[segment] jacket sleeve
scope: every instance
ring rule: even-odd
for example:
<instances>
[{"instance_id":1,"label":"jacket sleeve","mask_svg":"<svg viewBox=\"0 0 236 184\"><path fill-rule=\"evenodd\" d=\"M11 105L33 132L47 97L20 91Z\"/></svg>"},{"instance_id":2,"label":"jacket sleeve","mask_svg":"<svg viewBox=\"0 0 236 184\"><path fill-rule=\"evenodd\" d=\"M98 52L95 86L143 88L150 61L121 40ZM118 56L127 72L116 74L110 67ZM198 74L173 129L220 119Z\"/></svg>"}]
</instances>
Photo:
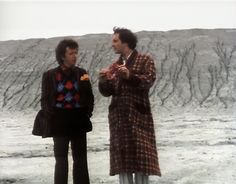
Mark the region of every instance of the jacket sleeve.
<instances>
[{"instance_id":1,"label":"jacket sleeve","mask_svg":"<svg viewBox=\"0 0 236 184\"><path fill-rule=\"evenodd\" d=\"M81 68L80 68L77 73L80 87L80 91L81 95L80 102L81 103L83 107L84 106L89 117L91 117L94 109L94 97L92 87L92 85L89 78L85 80L81 80L81 77L85 75L88 75L87 71Z\"/></svg>"},{"instance_id":2,"label":"jacket sleeve","mask_svg":"<svg viewBox=\"0 0 236 184\"><path fill-rule=\"evenodd\" d=\"M124 79L124 80L127 84L132 86L133 87L140 89L147 89L151 88L154 83L154 82L156 79L156 70L154 62L151 58L148 58L148 59L144 61L144 72L140 73L142 74L136 73L132 73L131 71L129 79Z\"/></svg>"},{"instance_id":3,"label":"jacket sleeve","mask_svg":"<svg viewBox=\"0 0 236 184\"><path fill-rule=\"evenodd\" d=\"M91 82L89 81L88 93L89 97L88 100L89 98L88 103L88 113L89 117L91 117L94 109L94 95L93 94Z\"/></svg>"},{"instance_id":4,"label":"jacket sleeve","mask_svg":"<svg viewBox=\"0 0 236 184\"><path fill-rule=\"evenodd\" d=\"M47 108L47 100L46 102L47 96L47 91L46 93L47 89L46 91L47 87L46 83L47 79L47 72L44 72L42 77L41 88L41 106L42 110L46 110Z\"/></svg>"},{"instance_id":5,"label":"jacket sleeve","mask_svg":"<svg viewBox=\"0 0 236 184\"><path fill-rule=\"evenodd\" d=\"M50 89L48 85L49 85L49 80L50 82L49 76L49 72L47 71L48 72L44 72L43 74L41 86L41 109L48 114L52 113L52 109L49 104L49 97L50 99L49 91Z\"/></svg>"}]
</instances>

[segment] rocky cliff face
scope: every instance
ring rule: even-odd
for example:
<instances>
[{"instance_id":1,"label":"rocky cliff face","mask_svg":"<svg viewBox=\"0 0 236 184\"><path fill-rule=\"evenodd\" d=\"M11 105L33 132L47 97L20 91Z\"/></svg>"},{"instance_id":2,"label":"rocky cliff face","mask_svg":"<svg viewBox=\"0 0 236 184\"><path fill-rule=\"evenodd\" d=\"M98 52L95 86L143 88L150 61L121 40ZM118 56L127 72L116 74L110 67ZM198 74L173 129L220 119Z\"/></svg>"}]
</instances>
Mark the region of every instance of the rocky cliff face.
<instances>
[{"instance_id":1,"label":"rocky cliff face","mask_svg":"<svg viewBox=\"0 0 236 184\"><path fill-rule=\"evenodd\" d=\"M164 107L168 109L184 107L193 108L199 107L216 108L230 108L235 105L236 97L236 29L225 29L211 30L193 29L191 30L179 30L164 32L141 32L137 33L139 39L138 48L140 52L149 54L154 58L157 69L157 79L154 85L150 91L150 97L154 110L160 107ZM48 69L57 66L54 50L59 41L64 38L59 38L41 39L35 39L0 42L0 105L1 109L14 110L22 110L30 108L39 109L40 105L41 81L42 73ZM78 65L83 67L88 70L93 86L96 102L96 111L103 111L110 99L104 98L99 94L97 87L97 79L99 70L108 65L118 57L113 52L111 46L111 35L107 34L97 34L74 37L72 38L79 41L80 48Z\"/></svg>"}]
</instances>

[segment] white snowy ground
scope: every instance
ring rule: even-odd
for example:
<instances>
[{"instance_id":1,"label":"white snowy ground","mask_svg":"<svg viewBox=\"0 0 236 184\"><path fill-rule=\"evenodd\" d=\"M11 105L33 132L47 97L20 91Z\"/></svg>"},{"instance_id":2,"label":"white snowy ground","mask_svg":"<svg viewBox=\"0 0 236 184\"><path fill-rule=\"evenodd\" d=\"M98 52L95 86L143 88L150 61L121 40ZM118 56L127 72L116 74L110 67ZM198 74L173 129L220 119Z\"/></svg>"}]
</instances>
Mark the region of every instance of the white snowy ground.
<instances>
[{"instance_id":1,"label":"white snowy ground","mask_svg":"<svg viewBox=\"0 0 236 184\"><path fill-rule=\"evenodd\" d=\"M160 111L160 113L155 115L155 122L157 143L159 155L160 166L162 170L163 177L151 176L151 184L236 184L236 113L232 110L215 112L211 111L205 112L196 110L193 112L181 111L173 113L166 111ZM53 178L54 162L52 141L51 138L43 139L31 135L33 120L36 112L31 112L0 112L0 184L53 184ZM104 113L93 118L94 131L88 134L88 159L91 184L118 184L118 176L113 177L109 176L109 136L107 119L107 115ZM72 184L71 175L71 171L69 174L69 184ZM72 162L70 155L70 163Z\"/></svg>"}]
</instances>

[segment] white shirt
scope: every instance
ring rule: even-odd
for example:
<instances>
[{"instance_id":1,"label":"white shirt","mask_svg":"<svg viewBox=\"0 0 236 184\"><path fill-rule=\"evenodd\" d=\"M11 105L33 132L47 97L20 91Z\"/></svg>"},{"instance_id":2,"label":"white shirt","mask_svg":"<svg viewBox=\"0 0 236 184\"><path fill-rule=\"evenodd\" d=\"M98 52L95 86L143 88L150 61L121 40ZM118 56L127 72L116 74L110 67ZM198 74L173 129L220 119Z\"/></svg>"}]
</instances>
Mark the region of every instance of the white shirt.
<instances>
[{"instance_id":1,"label":"white shirt","mask_svg":"<svg viewBox=\"0 0 236 184\"><path fill-rule=\"evenodd\" d=\"M126 62L132 54L133 52L133 51L126 57L128 58L124 58L123 56L123 65L126 65Z\"/></svg>"}]
</instances>

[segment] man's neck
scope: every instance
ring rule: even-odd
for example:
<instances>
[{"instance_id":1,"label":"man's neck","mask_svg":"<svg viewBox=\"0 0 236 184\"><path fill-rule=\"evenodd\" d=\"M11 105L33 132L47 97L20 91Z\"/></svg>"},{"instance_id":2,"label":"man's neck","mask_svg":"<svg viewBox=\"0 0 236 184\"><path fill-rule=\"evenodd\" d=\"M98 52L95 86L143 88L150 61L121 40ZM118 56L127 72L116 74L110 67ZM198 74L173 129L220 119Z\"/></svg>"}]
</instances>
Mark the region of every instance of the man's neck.
<instances>
[{"instance_id":1,"label":"man's neck","mask_svg":"<svg viewBox=\"0 0 236 184\"><path fill-rule=\"evenodd\" d=\"M123 56L127 61L128 59L132 53L134 51L130 49L129 49L123 53Z\"/></svg>"}]
</instances>

